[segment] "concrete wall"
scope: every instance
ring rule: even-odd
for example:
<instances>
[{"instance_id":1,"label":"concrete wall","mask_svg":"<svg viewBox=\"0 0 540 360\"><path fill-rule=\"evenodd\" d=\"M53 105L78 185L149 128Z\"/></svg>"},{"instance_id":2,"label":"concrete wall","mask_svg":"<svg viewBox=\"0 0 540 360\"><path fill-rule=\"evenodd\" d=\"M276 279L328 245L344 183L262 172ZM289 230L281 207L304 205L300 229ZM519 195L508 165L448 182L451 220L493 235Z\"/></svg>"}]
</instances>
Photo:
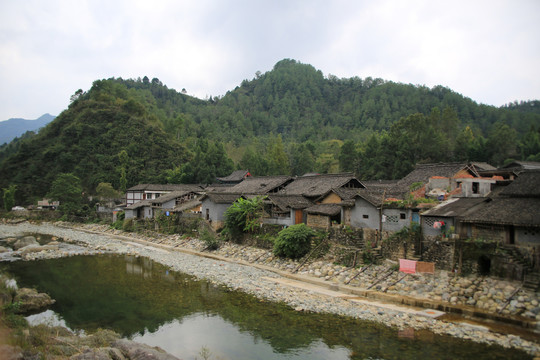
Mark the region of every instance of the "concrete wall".
<instances>
[{"instance_id":1,"label":"concrete wall","mask_svg":"<svg viewBox=\"0 0 540 360\"><path fill-rule=\"evenodd\" d=\"M176 203L176 199L172 199L166 202L161 205L161 208L166 209L173 209L175 207Z\"/></svg>"},{"instance_id":2,"label":"concrete wall","mask_svg":"<svg viewBox=\"0 0 540 360\"><path fill-rule=\"evenodd\" d=\"M350 210L350 226L353 227L360 228L379 229L379 210L374 206L370 203L363 199L357 198L355 202L355 206Z\"/></svg>"},{"instance_id":3,"label":"concrete wall","mask_svg":"<svg viewBox=\"0 0 540 360\"><path fill-rule=\"evenodd\" d=\"M408 209L403 209L383 208L383 219L386 221L383 221L383 230L388 231L398 231L410 225L411 221L412 211Z\"/></svg>"},{"instance_id":4,"label":"concrete wall","mask_svg":"<svg viewBox=\"0 0 540 360\"><path fill-rule=\"evenodd\" d=\"M265 224L274 225L289 226L294 225L295 219L295 214L294 210L291 209L288 217L267 217L263 218L263 223Z\"/></svg>"},{"instance_id":5,"label":"concrete wall","mask_svg":"<svg viewBox=\"0 0 540 360\"><path fill-rule=\"evenodd\" d=\"M492 183L495 183L495 180L481 179L477 179L467 178L465 179L460 179L461 183L462 191L463 196L468 197L482 197L487 195L491 191L491 187ZM473 191L473 183L476 183L476 191Z\"/></svg>"},{"instance_id":6,"label":"concrete wall","mask_svg":"<svg viewBox=\"0 0 540 360\"><path fill-rule=\"evenodd\" d=\"M451 182L450 178L430 178L429 180L427 192L428 191L435 189L450 190L451 186Z\"/></svg>"},{"instance_id":7,"label":"concrete wall","mask_svg":"<svg viewBox=\"0 0 540 360\"><path fill-rule=\"evenodd\" d=\"M130 209L126 209L125 212L125 218L127 219L132 218L136 218L137 216L137 210Z\"/></svg>"},{"instance_id":8,"label":"concrete wall","mask_svg":"<svg viewBox=\"0 0 540 360\"><path fill-rule=\"evenodd\" d=\"M154 212L152 207L150 206L144 206L143 209L144 219L152 219L154 215Z\"/></svg>"},{"instance_id":9,"label":"concrete wall","mask_svg":"<svg viewBox=\"0 0 540 360\"><path fill-rule=\"evenodd\" d=\"M525 246L536 246L540 245L540 228L515 228L515 239L516 245Z\"/></svg>"},{"instance_id":10,"label":"concrete wall","mask_svg":"<svg viewBox=\"0 0 540 360\"><path fill-rule=\"evenodd\" d=\"M209 221L213 229L216 230L223 226L224 222L224 214L227 209L232 204L219 204L213 203L209 198L205 198L202 202L201 210L203 219Z\"/></svg>"},{"instance_id":11,"label":"concrete wall","mask_svg":"<svg viewBox=\"0 0 540 360\"><path fill-rule=\"evenodd\" d=\"M422 232L424 236L424 239L428 240L432 240L436 238L441 236L443 232L442 229L438 229L434 228L434 223L442 221L446 224L446 229L449 230L451 226L455 226L453 218L441 217L426 216L422 216L421 219Z\"/></svg>"},{"instance_id":12,"label":"concrete wall","mask_svg":"<svg viewBox=\"0 0 540 360\"><path fill-rule=\"evenodd\" d=\"M475 239L480 239L492 241L504 244L507 243L507 232L505 227L501 225L489 225L473 224L471 230L471 237Z\"/></svg>"}]
</instances>

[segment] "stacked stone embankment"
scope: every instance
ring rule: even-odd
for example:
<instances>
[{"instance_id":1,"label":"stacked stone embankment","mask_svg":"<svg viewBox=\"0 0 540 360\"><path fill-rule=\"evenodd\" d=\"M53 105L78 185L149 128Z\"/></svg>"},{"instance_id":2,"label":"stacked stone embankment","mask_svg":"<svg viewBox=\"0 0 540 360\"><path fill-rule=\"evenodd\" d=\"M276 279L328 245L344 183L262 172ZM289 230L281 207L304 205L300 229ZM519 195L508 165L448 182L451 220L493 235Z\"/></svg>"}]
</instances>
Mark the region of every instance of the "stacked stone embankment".
<instances>
[{"instance_id":1,"label":"stacked stone embankment","mask_svg":"<svg viewBox=\"0 0 540 360\"><path fill-rule=\"evenodd\" d=\"M351 301L345 297L331 296L285 285L276 280L290 273L340 289L355 289L360 292L372 287L370 291L391 296L403 296L477 309L501 314L536 321L540 312L538 294L518 289L519 283L473 276L462 277L440 270L434 274L409 275L397 282L404 275L396 271L382 281L373 286L384 274L391 272L394 265L390 263L352 268L347 268L324 259L315 260L300 267L301 262L274 257L270 250L229 243L224 243L217 251L205 252L205 243L197 239L178 235L127 233L112 229L106 225L88 224L47 223L39 224L22 223L15 225L0 225L0 237L14 236L26 233L41 233L55 235L69 242L79 244L82 248L74 252L47 250L27 253L22 257L27 260L86 254L113 253L148 257L174 269L234 289L241 290L267 300L286 303L296 310L337 314L380 323L400 329L429 329L435 333L450 335L479 342L492 343L524 350L533 355L540 354L540 341L533 338L525 339L516 335L494 332L484 326L472 326L466 323L439 320L409 312L382 306ZM513 294L513 298L508 302L508 297Z\"/></svg>"}]
</instances>

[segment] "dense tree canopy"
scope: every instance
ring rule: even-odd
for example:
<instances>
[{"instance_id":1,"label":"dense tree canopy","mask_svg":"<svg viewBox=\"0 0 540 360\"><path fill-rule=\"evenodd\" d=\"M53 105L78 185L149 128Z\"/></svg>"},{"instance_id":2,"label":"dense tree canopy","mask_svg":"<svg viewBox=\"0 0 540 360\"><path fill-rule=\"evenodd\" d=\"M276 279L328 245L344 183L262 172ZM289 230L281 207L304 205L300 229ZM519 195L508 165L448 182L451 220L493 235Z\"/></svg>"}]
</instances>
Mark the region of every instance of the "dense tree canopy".
<instances>
[{"instance_id":1,"label":"dense tree canopy","mask_svg":"<svg viewBox=\"0 0 540 360\"><path fill-rule=\"evenodd\" d=\"M0 148L0 188L17 185L16 203L28 203L46 194L59 173L70 173L79 178L84 192L95 195L99 183L110 183L112 187L121 191L138 183L163 182L182 182L211 183L218 176L226 176L235 168L248 169L254 175L286 174L299 175L310 172L354 171L362 179L399 178L411 170L416 163L446 161L486 161L499 166L509 159L540 160L540 101L515 102L500 108L479 104L442 86L431 88L370 78L341 78L331 75L325 76L313 67L287 58L277 63L271 71L261 73L220 97L212 96L201 100L168 88L157 78L96 80L88 91L77 90L71 98L69 107L38 134L30 133Z\"/></svg>"}]
</instances>

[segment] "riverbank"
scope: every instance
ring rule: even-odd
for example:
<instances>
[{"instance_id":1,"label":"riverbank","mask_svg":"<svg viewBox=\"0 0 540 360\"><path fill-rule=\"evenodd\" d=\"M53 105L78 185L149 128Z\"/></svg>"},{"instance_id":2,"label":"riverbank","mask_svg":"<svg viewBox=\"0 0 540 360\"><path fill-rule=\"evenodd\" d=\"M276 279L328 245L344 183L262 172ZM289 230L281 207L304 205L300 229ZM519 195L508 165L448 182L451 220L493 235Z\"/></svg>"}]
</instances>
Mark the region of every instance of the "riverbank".
<instances>
[{"instance_id":1,"label":"riverbank","mask_svg":"<svg viewBox=\"0 0 540 360\"><path fill-rule=\"evenodd\" d=\"M227 243L215 252L202 252L205 246L201 241L193 238L185 238L175 235L166 236L160 235L145 236L137 234L119 232L103 225L79 225L60 223L32 224L26 222L14 225L0 224L0 237L19 236L26 233L40 233L52 235L84 245L85 250L79 253L116 253L143 256L185 273L252 294L262 299L286 303L296 310L330 313L381 323L402 330L413 330L427 329L438 334L445 334L478 342L493 343L510 348L521 349L534 356L540 352L539 341L525 339L519 336L493 332L486 327L435 319L420 311L407 311L399 307L351 296L340 296L338 291L333 293L292 285L283 281L284 275L289 274L298 267L299 263L273 257L269 251ZM390 281L377 284L379 291L397 295L404 293L410 297L427 300L435 300L429 296L439 296L455 302L463 301L465 294L474 285L476 290L486 297L478 296L480 303L492 303L488 300L503 296L515 284L488 279L476 283L467 278L455 278L450 274L438 272L434 275L410 276L392 286ZM299 269L298 274L308 280L316 280L308 283L324 282L339 291L360 269L347 269L320 260ZM388 271L389 265L372 266L352 280L348 286L361 290L372 284L384 271ZM29 252L21 256L27 260L66 256L71 256L70 252L49 249L38 252ZM509 309L508 317L512 308L522 309L521 304L534 315L535 295L524 293ZM490 289L500 289L490 294Z\"/></svg>"}]
</instances>

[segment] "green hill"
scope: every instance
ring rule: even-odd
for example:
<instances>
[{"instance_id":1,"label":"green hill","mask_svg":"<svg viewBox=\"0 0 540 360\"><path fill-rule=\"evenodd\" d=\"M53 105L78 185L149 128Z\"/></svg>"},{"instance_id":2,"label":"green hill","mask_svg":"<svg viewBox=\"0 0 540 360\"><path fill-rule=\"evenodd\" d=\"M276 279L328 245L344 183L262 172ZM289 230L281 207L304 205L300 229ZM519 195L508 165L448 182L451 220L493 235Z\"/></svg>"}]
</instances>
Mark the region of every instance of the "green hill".
<instances>
[{"instance_id":1,"label":"green hill","mask_svg":"<svg viewBox=\"0 0 540 360\"><path fill-rule=\"evenodd\" d=\"M201 100L166 87L158 78L97 80L87 92L79 90L72 97L70 106L36 135L28 134L12 143L0 147L0 188L16 183L18 204L46 195L55 176L61 173L72 173L80 178L85 192L92 194L99 182L111 182L116 189L147 182L211 182L217 176L224 176L236 167L247 168L255 175L318 172L355 171L360 178L399 178L411 170L415 163L435 161L488 161L498 166L508 158L540 161L540 143L538 129L540 122L539 101L516 102L500 108L479 104L443 86L431 88L370 78L339 78L325 75L313 66L286 59L277 63L271 71L258 74L222 96Z\"/></svg>"}]
</instances>

